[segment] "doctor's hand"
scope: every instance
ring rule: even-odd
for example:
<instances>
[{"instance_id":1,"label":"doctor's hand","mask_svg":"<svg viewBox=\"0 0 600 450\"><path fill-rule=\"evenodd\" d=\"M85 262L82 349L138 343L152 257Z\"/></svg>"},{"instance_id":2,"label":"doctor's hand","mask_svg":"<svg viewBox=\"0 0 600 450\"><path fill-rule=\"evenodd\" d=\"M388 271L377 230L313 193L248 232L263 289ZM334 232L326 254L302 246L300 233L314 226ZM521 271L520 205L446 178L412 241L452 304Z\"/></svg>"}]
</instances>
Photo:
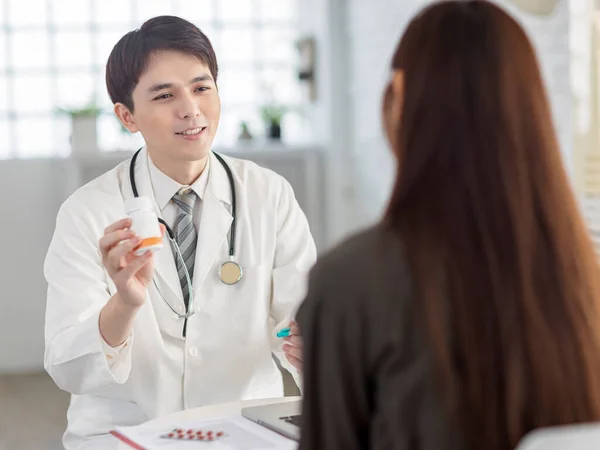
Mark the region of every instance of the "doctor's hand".
<instances>
[{"instance_id":1,"label":"doctor's hand","mask_svg":"<svg viewBox=\"0 0 600 450\"><path fill-rule=\"evenodd\" d=\"M133 231L129 230L131 219L125 218L114 223L105 229L104 236L100 239L99 244L102 257L102 261L115 285L122 302L129 306L137 308L144 304L147 288L152 279L154 268L154 264L152 252L147 252L140 256L135 255L133 251L141 242L140 238L136 237ZM161 223L161 231L164 236L165 228Z\"/></svg>"},{"instance_id":2,"label":"doctor's hand","mask_svg":"<svg viewBox=\"0 0 600 450\"><path fill-rule=\"evenodd\" d=\"M302 356L303 346L299 328L297 322L293 321L287 326L290 328L290 335L284 339L285 343L282 347L287 359L293 367L297 369L299 373L302 373Z\"/></svg>"}]
</instances>

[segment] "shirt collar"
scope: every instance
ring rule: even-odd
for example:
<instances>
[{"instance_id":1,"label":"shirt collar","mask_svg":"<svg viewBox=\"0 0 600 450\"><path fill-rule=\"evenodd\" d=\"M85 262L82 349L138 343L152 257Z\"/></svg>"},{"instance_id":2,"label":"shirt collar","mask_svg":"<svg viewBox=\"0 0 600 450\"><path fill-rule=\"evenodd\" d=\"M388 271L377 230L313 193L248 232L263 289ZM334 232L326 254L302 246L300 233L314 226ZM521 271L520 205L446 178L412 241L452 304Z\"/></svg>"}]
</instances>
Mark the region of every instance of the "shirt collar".
<instances>
[{"instance_id":1,"label":"shirt collar","mask_svg":"<svg viewBox=\"0 0 600 450\"><path fill-rule=\"evenodd\" d=\"M208 182L209 175L210 158L207 158L207 163L200 177L190 186L180 184L158 169L148 154L148 162L150 178L153 188L156 201L161 211L165 208L173 196L179 191L188 187L192 189L200 199L203 199Z\"/></svg>"}]
</instances>

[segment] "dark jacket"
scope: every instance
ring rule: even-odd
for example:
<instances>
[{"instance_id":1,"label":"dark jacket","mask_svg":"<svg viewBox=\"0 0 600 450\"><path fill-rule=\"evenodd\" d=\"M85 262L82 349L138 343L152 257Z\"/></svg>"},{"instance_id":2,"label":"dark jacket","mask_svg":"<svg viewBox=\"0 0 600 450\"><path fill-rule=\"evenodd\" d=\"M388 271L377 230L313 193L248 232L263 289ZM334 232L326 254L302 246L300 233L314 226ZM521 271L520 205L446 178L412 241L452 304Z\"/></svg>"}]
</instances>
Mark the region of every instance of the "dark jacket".
<instances>
[{"instance_id":1,"label":"dark jacket","mask_svg":"<svg viewBox=\"0 0 600 450\"><path fill-rule=\"evenodd\" d=\"M311 273L307 297L299 310L297 318L304 341L304 396L300 450L341 449L453 450L461 448L456 431L448 424L432 379L432 361L424 342L425 336L416 312L417 301L414 297L401 240L379 225L349 239L319 260Z\"/></svg>"}]
</instances>

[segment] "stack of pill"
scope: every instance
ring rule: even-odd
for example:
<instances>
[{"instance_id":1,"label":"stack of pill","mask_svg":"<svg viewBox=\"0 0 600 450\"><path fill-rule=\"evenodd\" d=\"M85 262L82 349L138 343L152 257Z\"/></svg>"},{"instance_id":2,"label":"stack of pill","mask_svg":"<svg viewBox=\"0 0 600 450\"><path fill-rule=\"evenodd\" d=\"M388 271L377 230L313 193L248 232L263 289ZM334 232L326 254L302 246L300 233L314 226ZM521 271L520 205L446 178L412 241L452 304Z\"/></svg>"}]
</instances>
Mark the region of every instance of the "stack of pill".
<instances>
[{"instance_id":1,"label":"stack of pill","mask_svg":"<svg viewBox=\"0 0 600 450\"><path fill-rule=\"evenodd\" d=\"M162 438L169 439L187 440L206 441L215 441L221 439L225 437L225 433L221 431L210 430L194 429L185 429L177 428L166 434L161 436Z\"/></svg>"}]
</instances>

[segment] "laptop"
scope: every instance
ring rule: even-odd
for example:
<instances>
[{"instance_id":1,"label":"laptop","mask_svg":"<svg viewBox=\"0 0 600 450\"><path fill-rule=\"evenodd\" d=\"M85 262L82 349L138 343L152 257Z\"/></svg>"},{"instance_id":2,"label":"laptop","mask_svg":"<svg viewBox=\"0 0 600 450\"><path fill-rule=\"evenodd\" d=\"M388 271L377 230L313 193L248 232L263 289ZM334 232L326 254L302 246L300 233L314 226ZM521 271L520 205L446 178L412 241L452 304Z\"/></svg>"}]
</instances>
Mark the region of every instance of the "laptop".
<instances>
[{"instance_id":1,"label":"laptop","mask_svg":"<svg viewBox=\"0 0 600 450\"><path fill-rule=\"evenodd\" d=\"M249 407L242 408L241 412L242 416L256 423L280 434L288 438L298 441L300 436L301 400L293 400L288 402Z\"/></svg>"}]
</instances>

